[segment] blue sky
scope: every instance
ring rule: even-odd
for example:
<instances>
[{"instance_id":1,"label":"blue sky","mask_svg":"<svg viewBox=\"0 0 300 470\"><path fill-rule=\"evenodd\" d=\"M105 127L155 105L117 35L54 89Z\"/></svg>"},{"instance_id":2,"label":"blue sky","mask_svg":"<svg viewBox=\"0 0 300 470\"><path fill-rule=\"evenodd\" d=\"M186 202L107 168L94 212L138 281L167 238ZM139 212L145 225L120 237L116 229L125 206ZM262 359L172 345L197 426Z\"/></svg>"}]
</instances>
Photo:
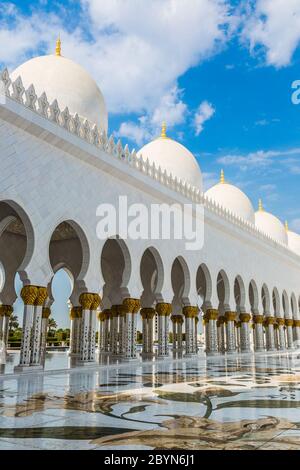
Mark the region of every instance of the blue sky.
<instances>
[{"instance_id":1,"label":"blue sky","mask_svg":"<svg viewBox=\"0 0 300 470\"><path fill-rule=\"evenodd\" d=\"M158 134L161 121L167 120L169 135L185 144L197 157L208 188L218 180L220 169L224 168L227 180L237 185L246 192L256 207L259 197L263 199L265 208L283 220L288 219L291 228L300 232L299 180L300 176L300 106L292 104L292 83L300 78L300 0L272 0L244 1L210 0L116 0L48 1L0 2L0 39L1 43L0 62L11 70L26 59L39 54L54 52L56 35L61 34L63 54L79 62L94 76L107 101L110 131L136 149Z\"/></svg>"}]
</instances>

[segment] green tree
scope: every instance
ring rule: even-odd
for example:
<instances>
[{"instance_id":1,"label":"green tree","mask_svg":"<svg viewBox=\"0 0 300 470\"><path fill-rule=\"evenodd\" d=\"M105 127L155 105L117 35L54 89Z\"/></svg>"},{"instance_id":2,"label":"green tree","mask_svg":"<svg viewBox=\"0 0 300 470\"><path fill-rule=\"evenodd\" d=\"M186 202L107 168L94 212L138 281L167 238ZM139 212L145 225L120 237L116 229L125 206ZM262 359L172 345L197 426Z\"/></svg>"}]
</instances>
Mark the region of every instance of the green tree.
<instances>
[{"instance_id":1,"label":"green tree","mask_svg":"<svg viewBox=\"0 0 300 470\"><path fill-rule=\"evenodd\" d=\"M57 328L57 324L55 320L52 318L50 318L48 322L48 335L50 336L54 336Z\"/></svg>"},{"instance_id":2,"label":"green tree","mask_svg":"<svg viewBox=\"0 0 300 470\"><path fill-rule=\"evenodd\" d=\"M13 336L15 332L19 327L18 317L15 315L11 315L9 319L9 336Z\"/></svg>"}]
</instances>

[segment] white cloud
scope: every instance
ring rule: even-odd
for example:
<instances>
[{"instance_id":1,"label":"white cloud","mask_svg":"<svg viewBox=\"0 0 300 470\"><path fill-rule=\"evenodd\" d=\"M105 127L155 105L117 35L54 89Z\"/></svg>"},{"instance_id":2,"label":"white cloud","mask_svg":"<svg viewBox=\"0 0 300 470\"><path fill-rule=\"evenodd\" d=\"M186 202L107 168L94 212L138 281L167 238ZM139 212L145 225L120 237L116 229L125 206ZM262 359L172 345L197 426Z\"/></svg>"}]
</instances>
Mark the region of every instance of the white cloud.
<instances>
[{"instance_id":1,"label":"white cloud","mask_svg":"<svg viewBox=\"0 0 300 470\"><path fill-rule=\"evenodd\" d=\"M174 87L162 97L156 108L151 112L144 114L139 120L139 125L132 122L123 122L121 125L117 135L121 137L124 137L140 145L145 142L150 140L160 134L162 122L166 121L168 130L169 129L180 124L184 123L187 117L188 111L187 105L182 101L183 90L178 90L178 88Z\"/></svg>"},{"instance_id":2,"label":"white cloud","mask_svg":"<svg viewBox=\"0 0 300 470\"><path fill-rule=\"evenodd\" d=\"M195 113L194 122L195 132L196 136L200 135L204 128L204 123L210 119L211 119L214 114L215 114L215 110L213 106L208 102L207 101L203 101L199 106L197 112Z\"/></svg>"},{"instance_id":3,"label":"white cloud","mask_svg":"<svg viewBox=\"0 0 300 470\"><path fill-rule=\"evenodd\" d=\"M253 8L244 25L243 38L249 41L250 49L254 54L258 51L264 53L267 65L272 65L276 67L281 67L289 65L292 59L294 53L300 42L300 4L299 0L257 0Z\"/></svg>"},{"instance_id":4,"label":"white cloud","mask_svg":"<svg viewBox=\"0 0 300 470\"><path fill-rule=\"evenodd\" d=\"M300 148L293 148L289 149L280 151L276 150L271 150L267 151L261 150L255 152L251 152L245 155L237 154L228 154L221 157L217 160L220 164L228 166L237 166L241 170L246 170L250 168L263 168L269 166L273 164L275 159L280 163L284 164L290 172L297 173L299 166L296 162L300 161L289 157L296 156L300 157Z\"/></svg>"},{"instance_id":5,"label":"white cloud","mask_svg":"<svg viewBox=\"0 0 300 470\"><path fill-rule=\"evenodd\" d=\"M0 42L5 45L0 52L0 61L13 67L42 48L47 51L53 50L55 36L59 30L61 34L64 54L82 64L95 78L103 92L108 104L109 111L117 113L126 112L144 113L155 109L163 96L176 85L178 78L191 68L217 52L226 42L236 21L232 14L228 0L153 0L149 1L131 0L112 0L108 1L88 0L81 0L83 11L81 15L77 15L78 23L72 28L62 22L68 18L66 11L49 15L33 9L32 16L23 16L15 8L5 11L0 22Z\"/></svg>"},{"instance_id":6,"label":"white cloud","mask_svg":"<svg viewBox=\"0 0 300 470\"><path fill-rule=\"evenodd\" d=\"M146 141L151 139L151 135L147 129L142 125L140 125L140 126L133 122L128 121L130 122L123 122L120 127L119 130L116 134L119 137L123 137L135 143L140 146Z\"/></svg>"}]
</instances>

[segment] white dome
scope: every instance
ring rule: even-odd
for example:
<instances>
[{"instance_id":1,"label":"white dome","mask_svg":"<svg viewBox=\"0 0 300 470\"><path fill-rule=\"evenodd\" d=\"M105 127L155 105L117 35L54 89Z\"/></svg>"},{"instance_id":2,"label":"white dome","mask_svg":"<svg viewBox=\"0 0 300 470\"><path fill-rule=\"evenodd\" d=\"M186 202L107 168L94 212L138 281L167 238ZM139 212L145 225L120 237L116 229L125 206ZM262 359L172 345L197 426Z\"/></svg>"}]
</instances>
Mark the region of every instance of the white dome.
<instances>
[{"instance_id":1,"label":"white dome","mask_svg":"<svg viewBox=\"0 0 300 470\"><path fill-rule=\"evenodd\" d=\"M158 168L160 166L163 171L165 170L173 176L186 182L202 191L202 176L200 168L193 154L181 144L167 137L161 137L147 144L138 152L137 156L142 156L145 161L147 157L152 165L153 161Z\"/></svg>"},{"instance_id":2,"label":"white dome","mask_svg":"<svg viewBox=\"0 0 300 470\"><path fill-rule=\"evenodd\" d=\"M263 210L260 210L255 213L255 224L258 229L268 235L276 241L287 245L288 241L287 233L284 226L279 219L272 214L267 212Z\"/></svg>"},{"instance_id":3,"label":"white dome","mask_svg":"<svg viewBox=\"0 0 300 470\"><path fill-rule=\"evenodd\" d=\"M67 106L71 114L78 114L81 118L86 119L97 126L100 130L107 132L108 126L108 116L105 103L103 96L96 83L86 71L79 65L71 60L59 55L47 55L34 58L26 62L17 68L12 74L12 80L16 80L20 76L26 90L33 83L38 98L45 91L50 105L56 98L62 112Z\"/></svg>"},{"instance_id":4,"label":"white dome","mask_svg":"<svg viewBox=\"0 0 300 470\"><path fill-rule=\"evenodd\" d=\"M204 194L208 197L216 202L221 206L229 210L236 215L240 217L246 221L255 224L255 214L254 209L248 197L237 187L226 182L221 182L211 188Z\"/></svg>"},{"instance_id":5,"label":"white dome","mask_svg":"<svg viewBox=\"0 0 300 470\"><path fill-rule=\"evenodd\" d=\"M294 232L290 231L288 231L287 234L288 240L288 244L289 248L300 256L300 235Z\"/></svg>"}]
</instances>

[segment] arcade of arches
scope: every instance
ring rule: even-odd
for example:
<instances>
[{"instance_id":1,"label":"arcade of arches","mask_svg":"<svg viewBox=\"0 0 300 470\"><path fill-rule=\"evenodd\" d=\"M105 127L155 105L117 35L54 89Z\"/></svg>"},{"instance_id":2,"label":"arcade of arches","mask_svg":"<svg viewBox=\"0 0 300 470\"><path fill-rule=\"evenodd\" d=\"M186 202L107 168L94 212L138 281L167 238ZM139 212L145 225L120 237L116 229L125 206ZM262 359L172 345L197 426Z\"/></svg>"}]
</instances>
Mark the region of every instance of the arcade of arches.
<instances>
[{"instance_id":1,"label":"arcade of arches","mask_svg":"<svg viewBox=\"0 0 300 470\"><path fill-rule=\"evenodd\" d=\"M78 364L89 364L95 362L98 356L122 358L129 360L137 358L137 323L142 324L142 356L150 358L155 355L161 358L168 356L171 348L174 354L198 355L198 344L199 322L203 324L205 335L205 352L209 355L240 352L285 350L297 347L300 341L300 297L293 293L289 298L286 291L281 292L275 287L264 284L261 289L253 279L247 286L238 272L232 287L225 271L221 270L215 279L211 276L210 268L205 264L200 264L195 280L190 274L188 265L183 257L177 257L168 272L158 251L152 247L146 247L139 261L142 290L139 298L132 298L128 289L128 283L132 273L132 259L126 243L118 238L108 239L99 255L99 266L104 282L97 292L90 292L84 281L90 260L90 250L83 230L74 221L61 221L53 232L48 244L49 274L48 284L43 286L31 285L24 274L33 252L34 234L28 217L20 207L9 201L0 203L0 255L1 270L0 285L0 338L6 346L8 335L8 323L17 297L13 281L18 272L23 283L21 297L24 303L23 328L19 370L44 367L48 320L54 300L51 286L53 277L58 270L65 269L71 277L73 290L69 299L71 326L70 354L78 359ZM166 278L172 287L173 297L165 298L162 294ZM213 289L217 292L218 304L212 305L211 301ZM190 291L196 292L197 304L191 304ZM229 297L232 290L234 299ZM245 305L251 306L248 312ZM168 344L172 337L172 346Z\"/></svg>"}]
</instances>

